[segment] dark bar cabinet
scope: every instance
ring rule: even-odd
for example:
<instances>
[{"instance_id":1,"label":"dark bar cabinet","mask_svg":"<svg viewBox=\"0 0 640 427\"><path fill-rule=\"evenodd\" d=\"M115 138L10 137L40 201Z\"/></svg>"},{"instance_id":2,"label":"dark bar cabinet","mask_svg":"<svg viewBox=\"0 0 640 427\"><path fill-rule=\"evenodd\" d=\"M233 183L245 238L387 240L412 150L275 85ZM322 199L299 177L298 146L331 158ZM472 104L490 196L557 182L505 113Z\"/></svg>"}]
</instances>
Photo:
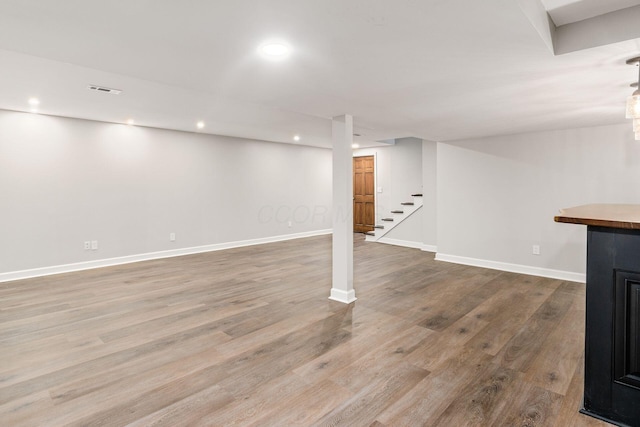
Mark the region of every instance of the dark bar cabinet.
<instances>
[{"instance_id":1,"label":"dark bar cabinet","mask_svg":"<svg viewBox=\"0 0 640 427\"><path fill-rule=\"evenodd\" d=\"M584 402L581 412L620 426L640 426L640 205L594 204L565 209L554 220L558 222L587 225L587 247Z\"/></svg>"}]
</instances>

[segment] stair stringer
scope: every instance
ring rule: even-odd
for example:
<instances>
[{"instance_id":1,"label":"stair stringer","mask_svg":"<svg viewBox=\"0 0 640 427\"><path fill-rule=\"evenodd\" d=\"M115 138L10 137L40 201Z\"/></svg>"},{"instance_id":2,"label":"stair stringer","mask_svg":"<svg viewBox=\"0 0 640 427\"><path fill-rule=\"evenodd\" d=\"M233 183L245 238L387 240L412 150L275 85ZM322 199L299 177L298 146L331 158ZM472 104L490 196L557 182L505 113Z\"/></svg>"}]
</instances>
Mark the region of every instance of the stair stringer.
<instances>
[{"instance_id":1,"label":"stair stringer","mask_svg":"<svg viewBox=\"0 0 640 427\"><path fill-rule=\"evenodd\" d=\"M399 224L409 217L422 208L423 204L422 197L413 196L414 206L402 206L404 213L400 214L392 213L393 222L384 222L384 229L376 229L373 231L374 235L368 234L365 237L365 241L373 242L377 241L384 236L393 229Z\"/></svg>"}]
</instances>

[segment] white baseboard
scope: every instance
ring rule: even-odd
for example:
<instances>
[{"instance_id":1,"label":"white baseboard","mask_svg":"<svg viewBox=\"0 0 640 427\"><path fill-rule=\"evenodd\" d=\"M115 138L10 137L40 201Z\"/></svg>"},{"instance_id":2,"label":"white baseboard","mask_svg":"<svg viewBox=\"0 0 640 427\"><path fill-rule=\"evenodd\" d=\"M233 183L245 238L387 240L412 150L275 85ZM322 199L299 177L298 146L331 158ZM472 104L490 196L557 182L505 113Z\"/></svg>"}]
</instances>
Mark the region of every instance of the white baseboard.
<instances>
[{"instance_id":1,"label":"white baseboard","mask_svg":"<svg viewBox=\"0 0 640 427\"><path fill-rule=\"evenodd\" d=\"M392 245L405 247L418 249L422 249L423 244L419 242L410 241L381 237L375 242L382 243Z\"/></svg>"},{"instance_id":2,"label":"white baseboard","mask_svg":"<svg viewBox=\"0 0 640 427\"><path fill-rule=\"evenodd\" d=\"M254 239L193 247L139 254L128 256L61 265L10 272L0 273L0 283L10 281L84 270L145 261L221 250L276 242L308 237L331 234L331 229L322 230Z\"/></svg>"},{"instance_id":3,"label":"white baseboard","mask_svg":"<svg viewBox=\"0 0 640 427\"><path fill-rule=\"evenodd\" d=\"M377 240L372 240L372 242L382 243L387 244L411 248L419 249L423 251L429 252L433 252L433 253L437 252L437 247L434 245L428 245L418 242L387 238L386 237L382 237Z\"/></svg>"},{"instance_id":4,"label":"white baseboard","mask_svg":"<svg viewBox=\"0 0 640 427\"><path fill-rule=\"evenodd\" d=\"M585 283L586 281L586 274L551 269L514 264L485 260L445 254L437 253L434 260L485 268L523 274L545 277L562 280Z\"/></svg>"}]
</instances>

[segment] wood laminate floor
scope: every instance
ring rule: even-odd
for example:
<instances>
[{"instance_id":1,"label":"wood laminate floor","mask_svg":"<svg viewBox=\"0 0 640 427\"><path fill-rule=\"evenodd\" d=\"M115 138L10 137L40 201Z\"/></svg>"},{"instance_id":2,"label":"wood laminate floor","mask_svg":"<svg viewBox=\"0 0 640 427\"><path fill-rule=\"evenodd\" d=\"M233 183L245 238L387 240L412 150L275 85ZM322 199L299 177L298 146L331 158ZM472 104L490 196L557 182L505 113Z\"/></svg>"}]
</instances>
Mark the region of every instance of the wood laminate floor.
<instances>
[{"instance_id":1,"label":"wood laminate floor","mask_svg":"<svg viewBox=\"0 0 640 427\"><path fill-rule=\"evenodd\" d=\"M584 285L433 261L433 254L411 249L364 242L361 235L355 237L355 284L358 301L348 306L327 299L330 288L331 239L324 236L119 266L0 284L0 426L150 426L210 425L215 426L599 426L609 425L578 413L583 383Z\"/></svg>"}]
</instances>

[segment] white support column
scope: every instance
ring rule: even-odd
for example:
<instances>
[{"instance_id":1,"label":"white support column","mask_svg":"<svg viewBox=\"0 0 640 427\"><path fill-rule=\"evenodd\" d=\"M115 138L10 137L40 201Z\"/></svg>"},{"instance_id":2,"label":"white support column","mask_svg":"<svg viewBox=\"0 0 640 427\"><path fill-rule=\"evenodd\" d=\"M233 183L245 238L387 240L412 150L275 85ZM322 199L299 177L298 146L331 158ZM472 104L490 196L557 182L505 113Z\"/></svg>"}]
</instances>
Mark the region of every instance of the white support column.
<instances>
[{"instance_id":1,"label":"white support column","mask_svg":"<svg viewBox=\"0 0 640 427\"><path fill-rule=\"evenodd\" d=\"M352 160L353 122L352 115L333 117L332 124L333 158L333 238L332 243L333 279L330 299L348 304L356 300L353 284L353 167Z\"/></svg>"}]
</instances>

